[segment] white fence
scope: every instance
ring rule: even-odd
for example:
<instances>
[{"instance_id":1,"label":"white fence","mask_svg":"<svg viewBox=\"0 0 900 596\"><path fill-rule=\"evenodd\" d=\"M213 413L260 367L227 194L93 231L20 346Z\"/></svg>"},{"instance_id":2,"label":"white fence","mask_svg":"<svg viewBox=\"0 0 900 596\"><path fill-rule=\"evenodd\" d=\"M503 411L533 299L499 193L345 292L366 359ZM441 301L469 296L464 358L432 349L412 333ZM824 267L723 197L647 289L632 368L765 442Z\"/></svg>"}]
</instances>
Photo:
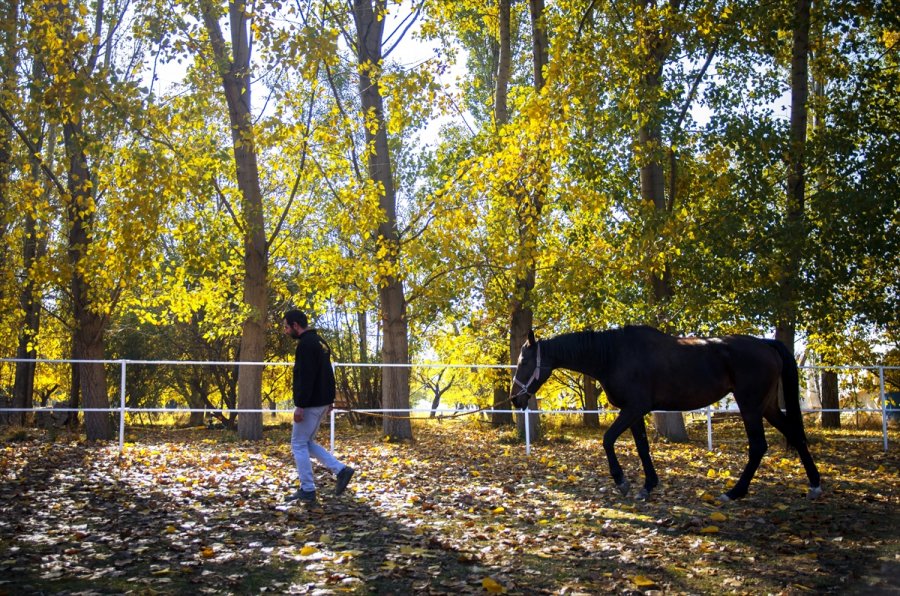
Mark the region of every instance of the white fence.
<instances>
[{"instance_id":1,"label":"white fence","mask_svg":"<svg viewBox=\"0 0 900 596\"><path fill-rule=\"evenodd\" d=\"M184 408L177 407L135 408L126 405L127 389L127 370L129 365L178 366L230 366L293 367L293 362L258 362L250 363L226 361L108 360L36 359L0 359L0 363L91 364L114 365L120 367L119 402L118 407L98 408L35 407L31 408L0 408L0 412L60 412L103 412L118 413L118 439L120 451L124 449L125 427L125 416L132 413L190 413L194 412L239 414L244 413L272 414L293 412L293 408L286 409ZM863 407L832 409L804 408L803 413L837 412L842 413L877 413L881 414L883 450L888 451L888 422L889 414L900 410L888 409L885 388L885 370L899 370L900 366L880 366L800 367L808 371L832 370L837 371L874 371L878 379L878 402L881 407ZM423 364L378 364L334 363L336 369L341 367L356 368L364 367L383 368L393 367L455 369L501 369L514 370L512 366L431 363ZM593 410L573 409L551 410L504 410L484 409L477 412L485 414L506 413L530 415L572 415L595 414L602 415L615 414L617 410L601 409ZM713 418L715 414L736 412L733 408L722 407L727 401L727 396L712 406L683 413L700 415L706 418L708 448L713 449ZM441 415L462 415L458 409L352 409L360 414L386 415L436 412ZM349 411L336 408L331 411L329 431L331 450L334 451L336 417ZM530 424L524 424L526 455L531 453Z\"/></svg>"}]
</instances>

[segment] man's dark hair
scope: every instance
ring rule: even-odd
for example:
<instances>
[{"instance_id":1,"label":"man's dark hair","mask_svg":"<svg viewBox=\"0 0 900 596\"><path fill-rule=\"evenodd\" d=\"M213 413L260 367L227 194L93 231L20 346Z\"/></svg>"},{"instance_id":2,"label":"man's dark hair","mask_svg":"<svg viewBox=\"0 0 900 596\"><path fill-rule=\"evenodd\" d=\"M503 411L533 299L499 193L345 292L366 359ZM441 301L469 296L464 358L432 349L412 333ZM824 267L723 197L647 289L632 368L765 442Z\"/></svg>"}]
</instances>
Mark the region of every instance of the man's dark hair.
<instances>
[{"instance_id":1,"label":"man's dark hair","mask_svg":"<svg viewBox=\"0 0 900 596\"><path fill-rule=\"evenodd\" d=\"M283 317L289 326L295 323L299 323L300 327L304 329L308 327L308 319L306 314L298 310L294 309L286 312Z\"/></svg>"}]
</instances>

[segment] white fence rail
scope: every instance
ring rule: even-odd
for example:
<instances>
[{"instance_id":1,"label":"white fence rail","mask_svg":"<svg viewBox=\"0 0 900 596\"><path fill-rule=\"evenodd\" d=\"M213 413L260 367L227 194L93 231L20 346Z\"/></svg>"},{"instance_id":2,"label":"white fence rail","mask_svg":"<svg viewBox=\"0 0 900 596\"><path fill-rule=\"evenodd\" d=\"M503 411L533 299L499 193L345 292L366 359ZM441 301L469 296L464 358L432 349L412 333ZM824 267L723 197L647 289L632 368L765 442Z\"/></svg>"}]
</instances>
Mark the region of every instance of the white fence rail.
<instances>
[{"instance_id":1,"label":"white fence rail","mask_svg":"<svg viewBox=\"0 0 900 596\"><path fill-rule=\"evenodd\" d=\"M93 364L116 365L120 367L119 402L118 407L98 408L35 407L29 408L0 408L0 412L18 413L65 412L101 412L118 413L118 439L120 452L124 449L125 427L125 416L132 413L192 413L196 412L230 414L250 413L263 414L292 413L293 409L182 408L176 407L135 408L126 405L127 391L127 369L129 365L179 366L187 365L204 366L245 366L284 367L293 366L293 362L267 362L135 360L19 359L0 359L0 363ZM805 408L801 411L806 414L828 412L851 413L880 413L882 421L882 438L884 452L888 451L888 414L897 410L887 408L885 386L885 370L899 370L899 366L879 366L800 367L805 370L822 371L877 371L879 407L865 407L830 409ZM333 363L336 369L341 367L356 368L364 367L381 368L399 367L412 368L468 369L501 369L514 370L513 366L432 363L412 364L383 364ZM593 414L604 415L615 414L618 410L600 409L593 410L573 409L551 410L504 410L487 409L476 411L482 414L509 413L523 415L576 415ZM378 415L387 414L419 414L462 415L458 409L434 409L352 409L357 413ZM706 419L708 448L713 449L713 415L723 413L737 413L734 409L710 406L705 408L682 413L703 415ZM350 411L337 408L331 411L329 431L331 450L334 451L336 416ZM526 455L531 453L530 424L524 424Z\"/></svg>"}]
</instances>

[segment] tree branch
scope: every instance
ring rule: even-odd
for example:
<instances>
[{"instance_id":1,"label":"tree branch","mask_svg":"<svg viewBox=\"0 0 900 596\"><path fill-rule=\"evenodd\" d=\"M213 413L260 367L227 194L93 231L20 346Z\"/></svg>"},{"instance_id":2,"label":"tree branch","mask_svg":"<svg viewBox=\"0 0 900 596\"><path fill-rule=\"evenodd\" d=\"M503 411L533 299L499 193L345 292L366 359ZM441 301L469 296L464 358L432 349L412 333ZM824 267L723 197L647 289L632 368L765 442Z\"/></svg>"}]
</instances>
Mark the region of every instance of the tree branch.
<instances>
[{"instance_id":1,"label":"tree branch","mask_svg":"<svg viewBox=\"0 0 900 596\"><path fill-rule=\"evenodd\" d=\"M407 15L387 37L384 41L386 44L403 26L403 30L399 35L394 43L385 51L383 51L382 57L387 58L391 53L396 48L406 35L410 29L418 19L423 8L425 0L421 0L416 8ZM404 28L403 25L408 19L408 22Z\"/></svg>"},{"instance_id":2,"label":"tree branch","mask_svg":"<svg viewBox=\"0 0 900 596\"><path fill-rule=\"evenodd\" d=\"M220 201L230 215L241 234L244 234L245 231L243 226L233 210L227 198L222 190L219 186L217 181L213 176L212 183L218 195Z\"/></svg>"},{"instance_id":3,"label":"tree branch","mask_svg":"<svg viewBox=\"0 0 900 596\"><path fill-rule=\"evenodd\" d=\"M10 126L14 130L16 134L28 148L32 156L37 160L45 174L48 178L56 187L61 196L66 194L66 189L60 182L54 173L44 162L40 155L40 151L28 137L26 133L21 130L4 106L0 105L0 115Z\"/></svg>"}]
</instances>

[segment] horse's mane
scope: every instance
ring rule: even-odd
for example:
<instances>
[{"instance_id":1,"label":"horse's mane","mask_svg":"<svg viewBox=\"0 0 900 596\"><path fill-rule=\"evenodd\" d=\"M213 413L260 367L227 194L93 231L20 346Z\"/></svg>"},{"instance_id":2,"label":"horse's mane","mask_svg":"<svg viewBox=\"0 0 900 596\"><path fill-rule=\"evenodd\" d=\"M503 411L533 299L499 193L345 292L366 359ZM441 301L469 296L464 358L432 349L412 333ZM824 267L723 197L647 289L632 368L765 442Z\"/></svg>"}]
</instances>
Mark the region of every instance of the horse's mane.
<instances>
[{"instance_id":1,"label":"horse's mane","mask_svg":"<svg viewBox=\"0 0 900 596\"><path fill-rule=\"evenodd\" d=\"M602 363L607 361L611 346L613 334L616 330L598 332L594 331L581 331L562 334L549 339L545 341L549 351L557 361L571 364L584 362L588 359Z\"/></svg>"}]
</instances>

